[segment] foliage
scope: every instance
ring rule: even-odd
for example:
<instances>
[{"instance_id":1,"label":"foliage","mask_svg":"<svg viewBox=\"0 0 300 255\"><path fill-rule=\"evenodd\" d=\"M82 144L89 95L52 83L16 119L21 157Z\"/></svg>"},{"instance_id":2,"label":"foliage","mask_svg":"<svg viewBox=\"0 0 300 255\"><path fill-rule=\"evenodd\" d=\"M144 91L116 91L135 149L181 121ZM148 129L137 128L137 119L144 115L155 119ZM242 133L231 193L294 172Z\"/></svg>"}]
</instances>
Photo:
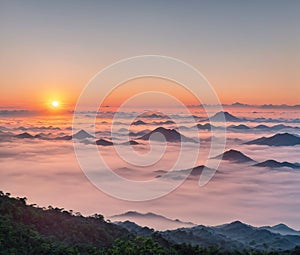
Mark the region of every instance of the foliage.
<instances>
[{"instance_id":1,"label":"foliage","mask_svg":"<svg viewBox=\"0 0 300 255\"><path fill-rule=\"evenodd\" d=\"M84 217L79 213L75 213L60 208L56 208L49 206L48 209L26 204L26 198L11 198L9 193L4 194L0 190L0 254L11 255L210 255L214 254L227 255L231 254L236 255L275 255L279 254L294 255L300 254L299 246L292 251L283 252L279 253L275 252L241 251L230 252L222 251L217 247L203 248L186 244L173 244L162 238L160 234L156 232L149 237L134 236L125 229L112 223L106 222L103 216L98 214L88 217Z\"/></svg>"}]
</instances>

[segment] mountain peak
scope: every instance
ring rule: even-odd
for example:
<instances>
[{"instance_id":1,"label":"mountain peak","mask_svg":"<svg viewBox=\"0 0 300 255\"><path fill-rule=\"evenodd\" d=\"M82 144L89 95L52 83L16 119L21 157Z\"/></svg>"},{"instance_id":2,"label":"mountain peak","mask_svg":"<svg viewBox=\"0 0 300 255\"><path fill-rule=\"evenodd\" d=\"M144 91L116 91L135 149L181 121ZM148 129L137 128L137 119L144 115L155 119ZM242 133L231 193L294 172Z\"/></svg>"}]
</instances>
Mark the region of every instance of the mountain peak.
<instances>
[{"instance_id":1,"label":"mountain peak","mask_svg":"<svg viewBox=\"0 0 300 255\"><path fill-rule=\"evenodd\" d=\"M24 139L30 139L35 137L30 134L26 132L23 133L19 134L14 136L14 137Z\"/></svg>"},{"instance_id":2,"label":"mountain peak","mask_svg":"<svg viewBox=\"0 0 300 255\"><path fill-rule=\"evenodd\" d=\"M112 142L104 139L100 139L96 141L96 145L107 146L111 146L114 144Z\"/></svg>"},{"instance_id":3,"label":"mountain peak","mask_svg":"<svg viewBox=\"0 0 300 255\"><path fill-rule=\"evenodd\" d=\"M228 225L237 226L242 226L246 225L246 224L238 220L237 220L235 221L234 221L228 224Z\"/></svg>"},{"instance_id":4,"label":"mountain peak","mask_svg":"<svg viewBox=\"0 0 300 255\"><path fill-rule=\"evenodd\" d=\"M94 138L94 137L84 130L82 130L78 131L75 135L74 133L73 138L81 140L82 139L90 138Z\"/></svg>"},{"instance_id":5,"label":"mountain peak","mask_svg":"<svg viewBox=\"0 0 300 255\"><path fill-rule=\"evenodd\" d=\"M234 162L243 163L253 161L255 161L241 152L237 150L231 149L227 151L226 151L222 154L219 155L214 158L216 158L220 159Z\"/></svg>"},{"instance_id":6,"label":"mountain peak","mask_svg":"<svg viewBox=\"0 0 300 255\"><path fill-rule=\"evenodd\" d=\"M246 224L238 220L234 221L230 223L216 227L218 228L222 228L227 231L233 231L238 232L239 230L248 229L252 228L252 226Z\"/></svg>"},{"instance_id":7,"label":"mountain peak","mask_svg":"<svg viewBox=\"0 0 300 255\"><path fill-rule=\"evenodd\" d=\"M139 138L137 139L145 140L149 140L152 135L156 133L158 133L162 134L167 142L196 142L193 139L186 137L178 132L177 130L173 129L167 129L163 127L159 127L155 129ZM158 137L154 136L151 138L158 141L160 141L162 140Z\"/></svg>"},{"instance_id":8,"label":"mountain peak","mask_svg":"<svg viewBox=\"0 0 300 255\"><path fill-rule=\"evenodd\" d=\"M212 116L208 119L206 120L209 120L213 122L221 122L225 120L227 122L237 122L242 120L237 117L233 115L226 111L221 111L219 112L218 112L214 115Z\"/></svg>"}]
</instances>

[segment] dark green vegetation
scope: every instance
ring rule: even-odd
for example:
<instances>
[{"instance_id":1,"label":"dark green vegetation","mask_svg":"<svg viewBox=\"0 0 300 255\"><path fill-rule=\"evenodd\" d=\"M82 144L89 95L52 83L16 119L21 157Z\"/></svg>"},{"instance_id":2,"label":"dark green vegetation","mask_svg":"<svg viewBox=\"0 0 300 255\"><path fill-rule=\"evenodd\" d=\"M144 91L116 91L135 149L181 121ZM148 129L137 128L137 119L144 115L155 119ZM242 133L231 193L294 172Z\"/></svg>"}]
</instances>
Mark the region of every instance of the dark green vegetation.
<instances>
[{"instance_id":1,"label":"dark green vegetation","mask_svg":"<svg viewBox=\"0 0 300 255\"><path fill-rule=\"evenodd\" d=\"M41 208L30 205L26 205L26 198L11 198L9 194L5 194L0 191L0 254L3 255L75 255L87 254L96 255L152 255L167 255L172 254L177 255L182 254L186 255L201 254L262 254L280 254L272 252L258 252L252 251L238 252L221 252L220 248L202 248L185 244L174 244L164 239L158 232L153 232L149 237L142 237L130 232L122 227L105 221L102 215L97 214L89 217L84 217L77 213L58 208L54 208L50 206L47 208ZM295 249L294 251L281 253L282 254L300 254L300 249Z\"/></svg>"}]
</instances>

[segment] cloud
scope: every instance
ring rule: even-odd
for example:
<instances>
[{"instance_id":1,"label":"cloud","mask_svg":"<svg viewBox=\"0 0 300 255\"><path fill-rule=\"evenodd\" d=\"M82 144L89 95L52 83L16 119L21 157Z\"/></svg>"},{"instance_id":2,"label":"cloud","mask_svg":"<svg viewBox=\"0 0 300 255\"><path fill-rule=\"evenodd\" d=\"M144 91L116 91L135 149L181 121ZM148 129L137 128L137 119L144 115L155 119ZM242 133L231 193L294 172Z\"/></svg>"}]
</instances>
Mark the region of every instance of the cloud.
<instances>
[{"instance_id":1,"label":"cloud","mask_svg":"<svg viewBox=\"0 0 300 255\"><path fill-rule=\"evenodd\" d=\"M12 139L2 140L0 148L0 188L17 196L27 196L30 203L36 203L42 206L52 205L81 212L85 214L101 213L107 216L133 210L144 212L150 211L170 217L207 225L214 225L238 219L254 225L263 225L283 222L300 229L299 211L300 209L299 196L300 171L274 170L254 167L246 164L234 164L223 161L215 175L209 183L202 187L198 187L198 176L188 178L184 184L171 193L159 199L136 203L113 198L94 187L81 170L76 158L71 141L50 141L38 139ZM88 158L91 150L96 148L112 170L125 178L136 180L150 180L170 169L178 155L178 147L174 145L168 148L166 156L155 164L143 167L130 164L118 156L112 148L87 145L83 147ZM300 146L293 147L277 148L265 146L245 145L240 143L262 136L270 136L274 132L269 130L259 132L255 130L243 133L228 129L227 136L227 149L236 149L259 162L269 159L281 161L299 162ZM27 132L34 134L41 132L52 133L48 136L66 135L71 134L71 121L60 120L54 124L47 119L39 122L33 118L27 118L8 118L0 122L2 132L22 133L20 127L25 127ZM210 132L200 131L200 154L196 165L205 164L205 160L209 152L210 138ZM97 130L97 139L105 135L110 136L109 125L103 124ZM150 151L150 144L146 142L133 148L142 155ZM179 114L175 114L177 122L189 127L189 119ZM125 132L124 127L120 125L117 139L128 139L122 136ZM188 153L196 149L199 145L191 144L187 149ZM123 146L126 152L125 156L129 158L130 153L127 146ZM144 130L137 127L130 131L136 133ZM165 121L145 118L145 122ZM187 129L183 135L192 136ZM112 112L106 112L103 116L108 117ZM256 123L248 122L251 129ZM279 115L276 113L272 118L277 120ZM166 179L166 185L173 179ZM10 136L4 133L3 138ZM259 113L258 117L266 117ZM57 126L62 130L54 130ZM121 123L127 123L124 118ZM99 122L106 121L99 118Z\"/></svg>"},{"instance_id":2,"label":"cloud","mask_svg":"<svg viewBox=\"0 0 300 255\"><path fill-rule=\"evenodd\" d=\"M5 109L7 110L0 110L0 116L29 116L37 114L37 112L36 111L22 110L9 110Z\"/></svg>"}]
</instances>

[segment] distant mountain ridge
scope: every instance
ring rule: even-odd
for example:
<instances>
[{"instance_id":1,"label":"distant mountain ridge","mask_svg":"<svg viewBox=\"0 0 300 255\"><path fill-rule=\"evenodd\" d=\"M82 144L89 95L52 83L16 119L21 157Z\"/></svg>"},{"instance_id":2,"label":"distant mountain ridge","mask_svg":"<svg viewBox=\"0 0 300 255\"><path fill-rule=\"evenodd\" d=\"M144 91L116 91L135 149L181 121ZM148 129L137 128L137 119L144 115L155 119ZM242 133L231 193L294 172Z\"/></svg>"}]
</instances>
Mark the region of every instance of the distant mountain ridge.
<instances>
[{"instance_id":1,"label":"distant mountain ridge","mask_svg":"<svg viewBox=\"0 0 300 255\"><path fill-rule=\"evenodd\" d=\"M109 218L114 221L125 221L129 220L130 221L134 221L135 223L142 224L141 222L146 221L153 222L151 223L155 226L156 225L161 227L167 225L172 227L170 228L189 227L195 226L195 224L191 222L185 222L178 219L173 220L164 216L149 212L147 213L142 213L134 211L128 211L122 214L110 216Z\"/></svg>"},{"instance_id":2,"label":"distant mountain ridge","mask_svg":"<svg viewBox=\"0 0 300 255\"><path fill-rule=\"evenodd\" d=\"M273 233L277 233L283 235L293 235L300 236L300 231L295 230L291 228L284 224L281 223L273 226L264 226L259 228L261 229L265 229Z\"/></svg>"},{"instance_id":3,"label":"distant mountain ridge","mask_svg":"<svg viewBox=\"0 0 300 255\"><path fill-rule=\"evenodd\" d=\"M247 142L244 144L250 145L254 145L252 144L259 145L278 146L292 146L299 145L300 143L300 137L293 134L287 133L278 133L280 134L276 134L270 137L263 137L253 140Z\"/></svg>"},{"instance_id":4,"label":"distant mountain ridge","mask_svg":"<svg viewBox=\"0 0 300 255\"><path fill-rule=\"evenodd\" d=\"M274 126L269 126L261 124L253 127L250 127L244 124L241 124L237 125L232 125L228 126L228 129L241 130L259 130L264 131L268 130L273 131L278 131L282 130L287 129L299 130L300 128L295 126L290 126L282 124L272 125Z\"/></svg>"},{"instance_id":5,"label":"distant mountain ridge","mask_svg":"<svg viewBox=\"0 0 300 255\"><path fill-rule=\"evenodd\" d=\"M267 160L260 163L254 164L254 166L259 167L277 168L288 167L286 168L296 169L300 169L300 164L298 163L283 162L279 162L274 160Z\"/></svg>"},{"instance_id":6,"label":"distant mountain ridge","mask_svg":"<svg viewBox=\"0 0 300 255\"><path fill-rule=\"evenodd\" d=\"M283 224L279 224L274 226L253 227L240 221L235 221L230 223L217 226L209 226L199 225L187 228L180 228L172 230L158 231L161 236L172 243L185 243L193 245L198 245L206 248L216 246L220 247L222 251L234 251L251 250L262 251L266 250L279 252L293 249L300 245L300 232L293 229ZM117 224L125 228L129 231L139 235L148 236L155 233L155 229L146 226L142 227L137 224L127 220L123 222L118 222Z\"/></svg>"}]
</instances>

